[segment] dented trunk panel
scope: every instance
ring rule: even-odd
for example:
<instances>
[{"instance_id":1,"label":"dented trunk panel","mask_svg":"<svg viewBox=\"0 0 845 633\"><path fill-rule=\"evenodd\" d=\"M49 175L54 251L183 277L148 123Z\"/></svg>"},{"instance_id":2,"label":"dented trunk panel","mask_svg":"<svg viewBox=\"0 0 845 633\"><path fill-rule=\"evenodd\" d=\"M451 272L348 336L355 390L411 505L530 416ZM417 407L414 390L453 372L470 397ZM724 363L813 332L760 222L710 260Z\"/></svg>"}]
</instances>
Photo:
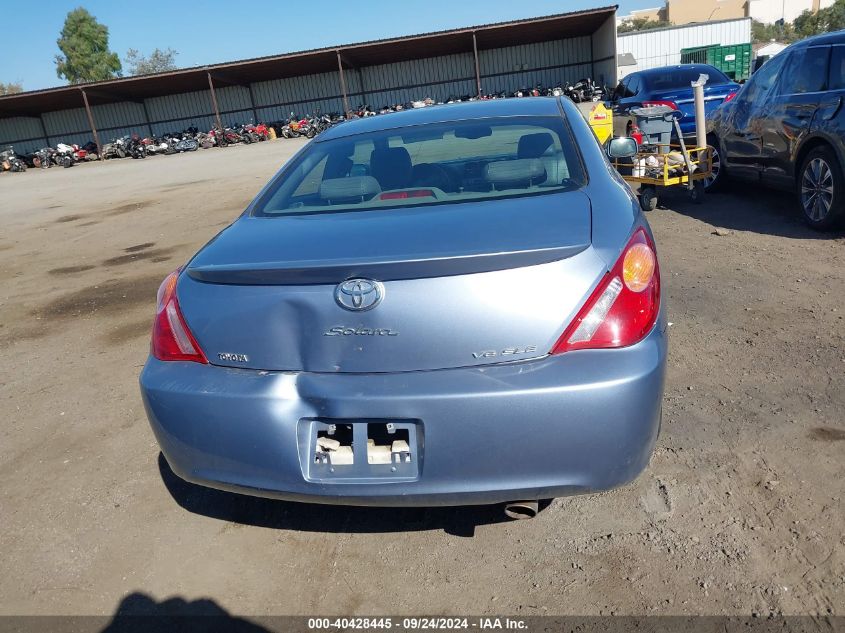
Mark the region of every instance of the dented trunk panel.
<instances>
[{"instance_id":1,"label":"dented trunk panel","mask_svg":"<svg viewBox=\"0 0 845 633\"><path fill-rule=\"evenodd\" d=\"M395 372L473 366L539 357L547 354L574 313L606 266L590 245L591 215L589 198L579 190L564 193L446 207L285 218L239 220L199 253L179 280L177 292L186 321L212 364L258 369L321 372ZM342 308L335 296L337 285L364 272L380 273L368 277L382 284L383 297L379 305L365 312ZM371 260L374 241L379 243L379 260ZM204 274L213 269L213 281Z\"/></svg>"},{"instance_id":2,"label":"dented trunk panel","mask_svg":"<svg viewBox=\"0 0 845 633\"><path fill-rule=\"evenodd\" d=\"M606 266L591 247L574 256L560 261L514 269L437 278L384 281L384 298L377 308L364 312L351 312L339 306L334 297L336 285L267 286L251 285L240 286L203 283L183 274L178 284L179 301L188 324L211 364L269 370L321 372L391 372L464 367L539 357L547 354Z\"/></svg>"}]
</instances>

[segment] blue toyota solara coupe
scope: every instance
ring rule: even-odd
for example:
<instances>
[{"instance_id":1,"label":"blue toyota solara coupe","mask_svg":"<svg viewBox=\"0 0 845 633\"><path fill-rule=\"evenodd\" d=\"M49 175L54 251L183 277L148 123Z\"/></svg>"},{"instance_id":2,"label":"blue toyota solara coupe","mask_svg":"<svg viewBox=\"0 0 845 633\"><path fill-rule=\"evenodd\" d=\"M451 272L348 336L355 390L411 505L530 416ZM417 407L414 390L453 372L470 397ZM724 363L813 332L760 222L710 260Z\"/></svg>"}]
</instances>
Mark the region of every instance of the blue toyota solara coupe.
<instances>
[{"instance_id":1,"label":"blue toyota solara coupe","mask_svg":"<svg viewBox=\"0 0 845 633\"><path fill-rule=\"evenodd\" d=\"M414 110L344 123L321 134L287 162L242 214L160 285L150 354L139 380L147 414L171 470L188 481L216 488L288 500L342 504L411 506L510 503L510 516L533 516L537 500L609 489L633 480L647 465L659 431L667 352L667 325L654 239L634 195L611 166L587 123L568 99L536 98L465 103ZM636 148L633 139L616 139L607 149L614 156L630 155Z\"/></svg>"}]
</instances>

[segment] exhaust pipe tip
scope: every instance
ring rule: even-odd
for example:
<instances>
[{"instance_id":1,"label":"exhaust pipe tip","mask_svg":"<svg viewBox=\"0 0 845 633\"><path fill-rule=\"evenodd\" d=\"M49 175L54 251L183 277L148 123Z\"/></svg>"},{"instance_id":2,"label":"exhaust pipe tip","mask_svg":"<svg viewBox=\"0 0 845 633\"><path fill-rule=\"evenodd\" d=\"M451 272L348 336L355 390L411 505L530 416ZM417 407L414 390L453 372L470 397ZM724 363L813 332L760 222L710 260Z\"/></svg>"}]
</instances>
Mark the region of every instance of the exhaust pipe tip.
<instances>
[{"instance_id":1,"label":"exhaust pipe tip","mask_svg":"<svg viewBox=\"0 0 845 633\"><path fill-rule=\"evenodd\" d=\"M515 501L506 503L504 509L505 515L511 519L518 520L532 519L538 514L539 510L538 508L539 502L535 500L526 500L524 501Z\"/></svg>"}]
</instances>

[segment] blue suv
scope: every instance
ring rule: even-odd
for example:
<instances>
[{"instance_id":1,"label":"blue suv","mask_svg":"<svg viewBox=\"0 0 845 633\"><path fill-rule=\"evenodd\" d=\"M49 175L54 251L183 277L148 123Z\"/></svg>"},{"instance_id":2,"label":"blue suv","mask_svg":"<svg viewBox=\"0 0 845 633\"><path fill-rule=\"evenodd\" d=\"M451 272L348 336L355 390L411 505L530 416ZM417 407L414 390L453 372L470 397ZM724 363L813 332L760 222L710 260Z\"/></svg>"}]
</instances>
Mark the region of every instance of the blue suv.
<instances>
[{"instance_id":1,"label":"blue suv","mask_svg":"<svg viewBox=\"0 0 845 633\"><path fill-rule=\"evenodd\" d=\"M719 187L729 177L796 193L805 222L816 230L836 229L845 217L845 178L842 171L845 159L845 30L813 37L794 44L764 64L746 83L735 99L708 117L708 143L716 148L720 158L711 188Z\"/></svg>"}]
</instances>

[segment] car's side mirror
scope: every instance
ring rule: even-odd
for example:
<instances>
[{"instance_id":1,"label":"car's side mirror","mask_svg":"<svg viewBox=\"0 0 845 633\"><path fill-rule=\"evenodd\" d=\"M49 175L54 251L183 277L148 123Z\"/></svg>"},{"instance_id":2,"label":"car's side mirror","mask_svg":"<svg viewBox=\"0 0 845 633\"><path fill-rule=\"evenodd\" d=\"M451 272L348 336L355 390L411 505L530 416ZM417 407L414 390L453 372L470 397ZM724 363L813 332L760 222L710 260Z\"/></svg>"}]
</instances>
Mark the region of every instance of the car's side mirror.
<instances>
[{"instance_id":1,"label":"car's side mirror","mask_svg":"<svg viewBox=\"0 0 845 633\"><path fill-rule=\"evenodd\" d=\"M628 137L614 137L607 144L606 151L608 156L613 159L633 157L638 153L638 143L634 138Z\"/></svg>"}]
</instances>

